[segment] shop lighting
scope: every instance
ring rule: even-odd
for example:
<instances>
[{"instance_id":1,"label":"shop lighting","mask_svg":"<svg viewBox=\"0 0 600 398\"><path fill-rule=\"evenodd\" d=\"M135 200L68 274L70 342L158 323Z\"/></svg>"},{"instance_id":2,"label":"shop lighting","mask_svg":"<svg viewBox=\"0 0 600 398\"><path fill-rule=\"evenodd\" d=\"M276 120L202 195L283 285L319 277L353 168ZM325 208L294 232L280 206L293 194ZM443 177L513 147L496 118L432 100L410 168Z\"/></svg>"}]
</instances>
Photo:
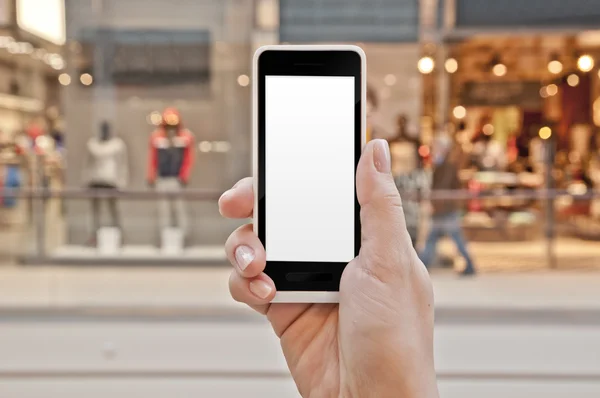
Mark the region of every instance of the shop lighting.
<instances>
[{"instance_id":1,"label":"shop lighting","mask_svg":"<svg viewBox=\"0 0 600 398\"><path fill-rule=\"evenodd\" d=\"M560 74L563 70L563 65L561 61L560 62L559 57L557 53L552 53L550 60L548 64L548 71L553 74Z\"/></svg>"},{"instance_id":2,"label":"shop lighting","mask_svg":"<svg viewBox=\"0 0 600 398\"><path fill-rule=\"evenodd\" d=\"M27 42L22 42L24 43L20 43L20 49L21 53L29 55L31 55L34 51L35 50L33 45L32 44Z\"/></svg>"},{"instance_id":3,"label":"shop lighting","mask_svg":"<svg viewBox=\"0 0 600 398\"><path fill-rule=\"evenodd\" d=\"M540 96L545 99L546 98L548 98L549 94L548 96L547 86L543 86L540 90Z\"/></svg>"},{"instance_id":4,"label":"shop lighting","mask_svg":"<svg viewBox=\"0 0 600 398\"><path fill-rule=\"evenodd\" d=\"M62 73L64 74L59 75L58 79L60 84L64 86L66 86L70 85L72 80L70 76L66 73Z\"/></svg>"},{"instance_id":5,"label":"shop lighting","mask_svg":"<svg viewBox=\"0 0 600 398\"><path fill-rule=\"evenodd\" d=\"M556 74L560 74L563 70L563 65L560 61L556 60L553 60L548 63L548 68L549 72L556 75Z\"/></svg>"},{"instance_id":6,"label":"shop lighting","mask_svg":"<svg viewBox=\"0 0 600 398\"><path fill-rule=\"evenodd\" d=\"M243 74L239 76L238 75L237 81L240 86L245 87L249 85L250 83L250 79L247 75Z\"/></svg>"},{"instance_id":7,"label":"shop lighting","mask_svg":"<svg viewBox=\"0 0 600 398\"><path fill-rule=\"evenodd\" d=\"M36 59L39 60L44 60L45 55L46 57L47 52L45 49L41 48L36 50L35 50L32 56Z\"/></svg>"},{"instance_id":8,"label":"shop lighting","mask_svg":"<svg viewBox=\"0 0 600 398\"><path fill-rule=\"evenodd\" d=\"M428 74L432 73L435 67L435 63L432 57L428 56L423 56L418 62L417 66L420 73L424 74Z\"/></svg>"},{"instance_id":9,"label":"shop lighting","mask_svg":"<svg viewBox=\"0 0 600 398\"><path fill-rule=\"evenodd\" d=\"M418 152L421 157L426 158L430 155L430 150L429 146L425 145L423 145L419 147Z\"/></svg>"},{"instance_id":10,"label":"shop lighting","mask_svg":"<svg viewBox=\"0 0 600 398\"><path fill-rule=\"evenodd\" d=\"M387 74L384 78L384 83L388 86L392 86L396 84L397 80L396 76L392 74Z\"/></svg>"},{"instance_id":11,"label":"shop lighting","mask_svg":"<svg viewBox=\"0 0 600 398\"><path fill-rule=\"evenodd\" d=\"M65 68L65 62L63 58L60 54L52 53L50 54L46 54L44 57L44 61L50 66L54 69L59 70L61 70Z\"/></svg>"},{"instance_id":12,"label":"shop lighting","mask_svg":"<svg viewBox=\"0 0 600 398\"><path fill-rule=\"evenodd\" d=\"M214 141L216 142L212 142L212 149L214 152L221 153L226 153L230 151L231 149L231 145L229 142L225 141Z\"/></svg>"},{"instance_id":13,"label":"shop lighting","mask_svg":"<svg viewBox=\"0 0 600 398\"><path fill-rule=\"evenodd\" d=\"M149 120L151 125L158 126L162 123L162 117L160 113L161 112L155 111L149 115Z\"/></svg>"},{"instance_id":14,"label":"shop lighting","mask_svg":"<svg viewBox=\"0 0 600 398\"><path fill-rule=\"evenodd\" d=\"M488 136L489 136L493 135L494 131L494 126L491 124L485 124L482 129L484 134Z\"/></svg>"},{"instance_id":15,"label":"shop lighting","mask_svg":"<svg viewBox=\"0 0 600 398\"><path fill-rule=\"evenodd\" d=\"M579 57L577 61L577 65L579 69L583 72L587 72L591 71L594 67L595 63L594 59L588 54L584 54Z\"/></svg>"},{"instance_id":16,"label":"shop lighting","mask_svg":"<svg viewBox=\"0 0 600 398\"><path fill-rule=\"evenodd\" d=\"M200 152L206 153L211 151L212 149L212 143L208 141L203 141L199 143L199 148Z\"/></svg>"},{"instance_id":17,"label":"shop lighting","mask_svg":"<svg viewBox=\"0 0 600 398\"><path fill-rule=\"evenodd\" d=\"M19 43L15 42L12 42L8 44L7 49L10 54L19 54L20 51L20 47Z\"/></svg>"},{"instance_id":18,"label":"shop lighting","mask_svg":"<svg viewBox=\"0 0 600 398\"><path fill-rule=\"evenodd\" d=\"M558 92L558 86L555 84L551 84L547 86L546 89L548 96L555 96Z\"/></svg>"},{"instance_id":19,"label":"shop lighting","mask_svg":"<svg viewBox=\"0 0 600 398\"><path fill-rule=\"evenodd\" d=\"M0 36L0 48L7 48L10 44L14 42L14 40L12 37L8 36Z\"/></svg>"},{"instance_id":20,"label":"shop lighting","mask_svg":"<svg viewBox=\"0 0 600 398\"><path fill-rule=\"evenodd\" d=\"M452 74L458 71L458 61L454 58L448 58L445 63L445 69L448 73Z\"/></svg>"},{"instance_id":21,"label":"shop lighting","mask_svg":"<svg viewBox=\"0 0 600 398\"><path fill-rule=\"evenodd\" d=\"M500 56L495 54L490 63L492 72L495 76L500 77L504 77L507 73L507 67L501 60Z\"/></svg>"},{"instance_id":22,"label":"shop lighting","mask_svg":"<svg viewBox=\"0 0 600 398\"><path fill-rule=\"evenodd\" d=\"M551 131L550 127L544 126L539 131L539 137L544 140L546 140L550 138L552 134L552 129Z\"/></svg>"},{"instance_id":23,"label":"shop lighting","mask_svg":"<svg viewBox=\"0 0 600 398\"><path fill-rule=\"evenodd\" d=\"M169 114L165 117L164 121L167 125L172 126L177 126L180 124L180 120L178 116L174 114Z\"/></svg>"},{"instance_id":24,"label":"shop lighting","mask_svg":"<svg viewBox=\"0 0 600 398\"><path fill-rule=\"evenodd\" d=\"M567 81L568 85L572 87L576 87L579 85L580 81L580 79L578 75L576 74L572 74L568 76Z\"/></svg>"},{"instance_id":25,"label":"shop lighting","mask_svg":"<svg viewBox=\"0 0 600 398\"><path fill-rule=\"evenodd\" d=\"M567 191L570 195L577 196L584 195L586 194L588 190L586 185L585 184L581 182L571 184L567 189Z\"/></svg>"},{"instance_id":26,"label":"shop lighting","mask_svg":"<svg viewBox=\"0 0 600 398\"><path fill-rule=\"evenodd\" d=\"M458 106L453 109L453 114L456 119L464 119L466 116L467 112L465 107L461 106Z\"/></svg>"},{"instance_id":27,"label":"shop lighting","mask_svg":"<svg viewBox=\"0 0 600 398\"><path fill-rule=\"evenodd\" d=\"M44 106L42 101L35 99L28 98L24 98L7 94L0 94L0 108L5 108L5 109L21 111L33 113L43 111Z\"/></svg>"},{"instance_id":28,"label":"shop lighting","mask_svg":"<svg viewBox=\"0 0 600 398\"><path fill-rule=\"evenodd\" d=\"M501 63L494 65L492 71L494 75L498 77L502 77L506 75L507 73L507 69L506 65L505 65Z\"/></svg>"},{"instance_id":29,"label":"shop lighting","mask_svg":"<svg viewBox=\"0 0 600 398\"><path fill-rule=\"evenodd\" d=\"M93 76L88 73L85 73L80 76L80 80L82 84L86 86L90 86L93 82Z\"/></svg>"}]
</instances>

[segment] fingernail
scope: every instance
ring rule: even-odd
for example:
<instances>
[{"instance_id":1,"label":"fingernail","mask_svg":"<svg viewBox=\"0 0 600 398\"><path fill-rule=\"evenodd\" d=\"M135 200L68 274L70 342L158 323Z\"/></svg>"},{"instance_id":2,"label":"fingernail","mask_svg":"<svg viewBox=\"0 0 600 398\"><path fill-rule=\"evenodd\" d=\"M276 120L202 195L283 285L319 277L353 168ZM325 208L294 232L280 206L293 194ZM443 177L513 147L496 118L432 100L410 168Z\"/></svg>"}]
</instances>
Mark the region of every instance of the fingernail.
<instances>
[{"instance_id":1,"label":"fingernail","mask_svg":"<svg viewBox=\"0 0 600 398\"><path fill-rule=\"evenodd\" d=\"M231 189L226 191L220 196L219 201L221 201L222 200L230 194L231 190Z\"/></svg>"},{"instance_id":2,"label":"fingernail","mask_svg":"<svg viewBox=\"0 0 600 398\"><path fill-rule=\"evenodd\" d=\"M271 293L273 289L272 289L271 285L266 282L262 280L254 280L249 283L249 288L252 293L256 296L261 299L266 299Z\"/></svg>"},{"instance_id":3,"label":"fingernail","mask_svg":"<svg viewBox=\"0 0 600 398\"><path fill-rule=\"evenodd\" d=\"M382 173L391 173L391 162L389 146L387 141L382 139L378 139L374 141L373 157L375 166L378 171Z\"/></svg>"},{"instance_id":4,"label":"fingernail","mask_svg":"<svg viewBox=\"0 0 600 398\"><path fill-rule=\"evenodd\" d=\"M238 246L235 251L235 256L238 267L243 271L248 267L255 257L254 251L250 247L246 246Z\"/></svg>"}]
</instances>

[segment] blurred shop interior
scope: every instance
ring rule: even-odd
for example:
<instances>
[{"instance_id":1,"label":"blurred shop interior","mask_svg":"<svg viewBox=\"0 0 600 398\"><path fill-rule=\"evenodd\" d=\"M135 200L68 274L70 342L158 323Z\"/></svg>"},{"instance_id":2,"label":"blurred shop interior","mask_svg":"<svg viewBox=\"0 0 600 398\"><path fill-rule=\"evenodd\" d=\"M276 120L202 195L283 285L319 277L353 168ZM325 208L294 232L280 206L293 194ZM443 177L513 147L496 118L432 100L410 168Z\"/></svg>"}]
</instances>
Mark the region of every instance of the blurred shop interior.
<instances>
[{"instance_id":1,"label":"blurred shop interior","mask_svg":"<svg viewBox=\"0 0 600 398\"><path fill-rule=\"evenodd\" d=\"M11 252L23 262L73 264L202 264L222 261L222 243L236 224L221 220L215 205L220 194L239 179L251 174L251 61L254 50L264 44L351 43L363 46L368 58L368 135L390 140L395 174L404 172L407 157L417 156L417 164L430 171L433 138L440 134L450 134L460 150L461 178L466 193L463 226L470 241L501 242L543 241L563 236L584 240L600 240L600 199L594 195L600 183L600 32L594 18L584 18L587 1L575 0L571 6L573 15L566 15L561 0L536 0L523 7L517 0L508 0L494 5L476 0L320 1L264 0L240 1L176 0L3 0L0 12L0 179L4 193L0 209L0 251ZM540 192L555 192L557 197L539 196Z\"/></svg>"}]
</instances>

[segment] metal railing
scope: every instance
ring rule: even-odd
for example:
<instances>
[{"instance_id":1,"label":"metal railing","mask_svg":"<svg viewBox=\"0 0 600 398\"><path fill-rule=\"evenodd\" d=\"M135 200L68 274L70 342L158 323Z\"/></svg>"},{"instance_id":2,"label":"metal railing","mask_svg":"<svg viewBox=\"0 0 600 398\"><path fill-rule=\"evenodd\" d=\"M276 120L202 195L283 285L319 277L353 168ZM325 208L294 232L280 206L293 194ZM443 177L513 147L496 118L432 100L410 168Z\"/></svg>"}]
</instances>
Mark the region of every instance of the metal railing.
<instances>
[{"instance_id":1,"label":"metal railing","mask_svg":"<svg viewBox=\"0 0 600 398\"><path fill-rule=\"evenodd\" d=\"M39 263L50 257L45 243L48 236L46 225L48 221L46 215L47 203L54 201L66 202L96 199L115 199L127 201L154 202L164 200L180 199L189 202L209 202L214 204L214 218L218 217L216 203L222 192L214 190L196 189L189 189L179 192L157 192L145 189L107 190L96 190L76 188L55 189L22 187L18 189L0 189L0 200L4 198L13 198L27 201L29 205L28 229L29 233L28 243L35 242L35 255ZM545 262L549 268L555 268L557 263L555 248L557 236L574 227L556 218L555 204L558 199L567 199L575 203L584 203L600 200L600 191L590 189L575 195L571 190L538 188L539 189L494 189L475 192L466 189L454 190L435 190L424 195L414 192L401 192L403 200L422 201L438 201L457 200L466 203L471 200L502 199L528 201L538 210L536 225L543 232L537 242L545 244ZM88 216L83 210L81 216ZM202 219L196 221L202 224Z\"/></svg>"}]
</instances>

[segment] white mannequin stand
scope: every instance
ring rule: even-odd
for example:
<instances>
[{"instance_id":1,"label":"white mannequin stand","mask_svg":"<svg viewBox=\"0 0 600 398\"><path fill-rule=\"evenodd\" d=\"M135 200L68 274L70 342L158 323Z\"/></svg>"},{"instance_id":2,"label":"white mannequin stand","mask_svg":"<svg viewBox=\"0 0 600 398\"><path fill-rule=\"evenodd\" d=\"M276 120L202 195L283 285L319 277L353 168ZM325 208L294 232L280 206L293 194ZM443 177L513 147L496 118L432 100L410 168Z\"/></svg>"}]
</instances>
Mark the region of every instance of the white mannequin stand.
<instances>
[{"instance_id":1,"label":"white mannequin stand","mask_svg":"<svg viewBox=\"0 0 600 398\"><path fill-rule=\"evenodd\" d=\"M97 232L97 250L99 254L106 256L112 256L117 255L120 250L121 246L122 234L120 229L115 227L101 227Z\"/></svg>"},{"instance_id":2,"label":"white mannequin stand","mask_svg":"<svg viewBox=\"0 0 600 398\"><path fill-rule=\"evenodd\" d=\"M180 255L183 253L183 249L184 233L180 228L170 227L168 228L164 228L161 232L161 250L163 255Z\"/></svg>"}]
</instances>

